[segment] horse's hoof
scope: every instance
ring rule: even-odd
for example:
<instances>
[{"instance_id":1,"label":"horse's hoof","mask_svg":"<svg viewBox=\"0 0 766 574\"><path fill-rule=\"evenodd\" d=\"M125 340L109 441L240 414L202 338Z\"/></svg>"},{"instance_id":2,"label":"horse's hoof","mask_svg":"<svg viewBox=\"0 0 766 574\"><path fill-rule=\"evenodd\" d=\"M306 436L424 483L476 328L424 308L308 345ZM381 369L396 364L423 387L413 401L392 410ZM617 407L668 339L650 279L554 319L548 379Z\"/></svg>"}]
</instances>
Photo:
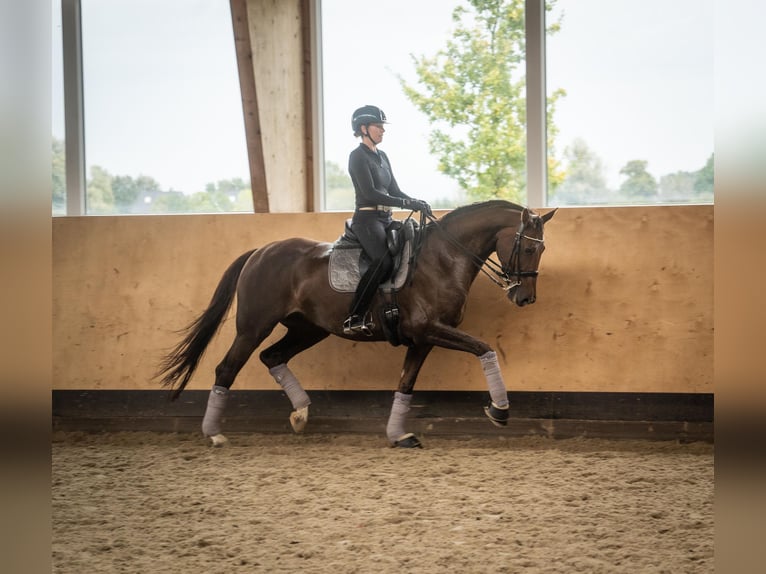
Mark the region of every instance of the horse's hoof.
<instances>
[{"instance_id":1,"label":"horse's hoof","mask_svg":"<svg viewBox=\"0 0 766 574\"><path fill-rule=\"evenodd\" d=\"M485 415L489 418L493 425L500 427L506 427L508 422L509 414L509 406L499 407L493 402L491 402L490 406L484 408Z\"/></svg>"},{"instance_id":2,"label":"horse's hoof","mask_svg":"<svg viewBox=\"0 0 766 574\"><path fill-rule=\"evenodd\" d=\"M292 412L289 417L290 423L295 433L302 433L306 426L308 421L308 407L303 407Z\"/></svg>"},{"instance_id":3,"label":"horse's hoof","mask_svg":"<svg viewBox=\"0 0 766 574\"><path fill-rule=\"evenodd\" d=\"M418 438L412 433L409 433L404 435L399 439L393 442L391 446L397 448L422 448L422 445Z\"/></svg>"},{"instance_id":4,"label":"horse's hoof","mask_svg":"<svg viewBox=\"0 0 766 574\"><path fill-rule=\"evenodd\" d=\"M228 443L228 439L224 435L219 433L215 435L210 436L212 443L212 447L221 447Z\"/></svg>"}]
</instances>

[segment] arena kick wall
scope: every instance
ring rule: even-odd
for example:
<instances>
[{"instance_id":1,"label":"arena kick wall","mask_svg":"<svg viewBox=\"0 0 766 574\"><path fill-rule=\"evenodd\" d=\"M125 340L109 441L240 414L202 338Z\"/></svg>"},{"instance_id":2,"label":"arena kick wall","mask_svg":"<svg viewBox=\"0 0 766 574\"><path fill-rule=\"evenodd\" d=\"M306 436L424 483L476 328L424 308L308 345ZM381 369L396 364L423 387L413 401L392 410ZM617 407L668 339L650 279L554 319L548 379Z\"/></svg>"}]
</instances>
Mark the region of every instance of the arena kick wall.
<instances>
[{"instance_id":1,"label":"arena kick wall","mask_svg":"<svg viewBox=\"0 0 766 574\"><path fill-rule=\"evenodd\" d=\"M521 309L510 303L499 288L481 274L473 286L462 328L492 345L499 355L504 377L522 419L535 419L541 429L554 420L650 421L644 430L667 420L684 425L711 424L713 391L713 206L562 208L546 227L546 251L541 264L536 304ZM242 252L275 240L299 235L329 242L337 238L349 213L263 214L54 218L53 223L53 410L58 426L91 417L105 428L136 427L136 420L172 420L171 429L187 428L177 421L201 416L205 397L214 380L214 369L233 339L234 320L227 320L209 348L179 405L170 408L153 377L162 354L179 340L176 331L189 323L206 307L225 268ZM406 349L383 343L360 344L332 337L293 359L290 365L330 424L333 416L353 418L354 409L333 412L333 398L354 396L351 403L384 416L400 372ZM458 405L477 400L487 392L478 359L467 354L435 349L422 369L415 391L428 404L453 404L445 412L433 412L433 421L465 415ZM282 404L275 384L255 353L236 380L234 389L264 405ZM280 326L265 345L284 332ZM280 425L287 425L285 412L280 412Z\"/></svg>"}]
</instances>

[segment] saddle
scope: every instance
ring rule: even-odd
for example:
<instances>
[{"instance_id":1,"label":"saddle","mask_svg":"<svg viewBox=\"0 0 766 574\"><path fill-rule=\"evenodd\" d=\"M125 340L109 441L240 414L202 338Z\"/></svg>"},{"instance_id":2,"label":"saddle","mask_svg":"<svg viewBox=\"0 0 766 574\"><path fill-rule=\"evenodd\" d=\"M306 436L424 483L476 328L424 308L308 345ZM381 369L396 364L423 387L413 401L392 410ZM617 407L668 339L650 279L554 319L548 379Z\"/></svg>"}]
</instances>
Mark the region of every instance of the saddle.
<instances>
[{"instance_id":1,"label":"saddle","mask_svg":"<svg viewBox=\"0 0 766 574\"><path fill-rule=\"evenodd\" d=\"M345 221L344 233L332 244L328 268L329 282L334 291L346 293L355 291L362 276L372 263L362 248L351 228L351 218ZM396 293L406 284L412 269L415 250L414 240L417 224L412 218L404 221L393 220L386 230L388 250L393 259L393 270L390 277L378 286L381 291L388 294Z\"/></svg>"}]
</instances>

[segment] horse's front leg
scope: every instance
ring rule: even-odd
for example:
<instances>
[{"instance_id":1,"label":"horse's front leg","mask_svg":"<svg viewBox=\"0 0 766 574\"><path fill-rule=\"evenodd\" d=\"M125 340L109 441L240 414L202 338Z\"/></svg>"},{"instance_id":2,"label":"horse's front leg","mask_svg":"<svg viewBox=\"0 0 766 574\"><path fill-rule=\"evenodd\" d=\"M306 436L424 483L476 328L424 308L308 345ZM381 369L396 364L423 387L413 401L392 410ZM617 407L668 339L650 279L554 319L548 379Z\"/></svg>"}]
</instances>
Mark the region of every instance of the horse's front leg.
<instances>
[{"instance_id":1,"label":"horse's front leg","mask_svg":"<svg viewBox=\"0 0 766 574\"><path fill-rule=\"evenodd\" d=\"M435 325L429 328L425 338L428 343L435 346L472 353L478 357L481 362L483 371L486 379L491 400L489 405L484 408L484 412L495 426L507 426L509 415L509 404L507 391L498 362L496 354L489 345L453 327L445 325Z\"/></svg>"},{"instance_id":2,"label":"horse's front leg","mask_svg":"<svg viewBox=\"0 0 766 574\"><path fill-rule=\"evenodd\" d=\"M412 433L405 432L405 424L412 397L412 392L418 375L423 363L433 347L429 345L416 345L408 348L397 392L395 392L394 399L386 430L388 440L392 446L402 448L421 448L422 446L418 438Z\"/></svg>"}]
</instances>

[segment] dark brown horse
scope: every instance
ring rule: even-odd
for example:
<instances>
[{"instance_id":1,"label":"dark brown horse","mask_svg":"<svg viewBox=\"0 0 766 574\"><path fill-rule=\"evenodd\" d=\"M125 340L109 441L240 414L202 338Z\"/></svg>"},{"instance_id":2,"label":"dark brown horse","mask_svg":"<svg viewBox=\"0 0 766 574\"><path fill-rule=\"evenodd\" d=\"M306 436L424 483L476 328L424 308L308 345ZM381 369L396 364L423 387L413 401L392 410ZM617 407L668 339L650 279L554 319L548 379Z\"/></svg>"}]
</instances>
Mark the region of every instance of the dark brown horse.
<instances>
[{"instance_id":1,"label":"dark brown horse","mask_svg":"<svg viewBox=\"0 0 766 574\"><path fill-rule=\"evenodd\" d=\"M506 290L508 298L519 306L535 303L537 271L544 248L543 229L555 210L541 216L528 209L499 199L458 208L425 226L413 279L396 294L400 312L399 337L408 348L387 428L387 437L393 446L418 447L421 442L404 428L414 385L424 361L434 346L475 354L481 361L492 399L484 412L498 427L507 424L508 410L507 394L495 353L488 344L459 330L471 285L481 269ZM277 241L240 255L226 270L207 309L185 331L187 336L164 358L159 375L163 385L173 388L173 399L182 392L194 372L207 345L215 335L236 294L238 302L236 316L236 336L224 359L217 365L215 383L209 397L201 430L217 445L225 443L220 424L229 390L241 368L279 322L288 328L283 338L260 353L260 358L294 405L290 420L296 432L301 432L307 421L310 399L287 366L292 357L332 335L360 341L386 340L380 319L372 328L372 335L345 336L341 327L353 294L335 292L328 282L328 263L332 244L299 238ZM383 297L377 295L371 308L374 317L379 317ZM489 258L496 251L500 264Z\"/></svg>"}]
</instances>

